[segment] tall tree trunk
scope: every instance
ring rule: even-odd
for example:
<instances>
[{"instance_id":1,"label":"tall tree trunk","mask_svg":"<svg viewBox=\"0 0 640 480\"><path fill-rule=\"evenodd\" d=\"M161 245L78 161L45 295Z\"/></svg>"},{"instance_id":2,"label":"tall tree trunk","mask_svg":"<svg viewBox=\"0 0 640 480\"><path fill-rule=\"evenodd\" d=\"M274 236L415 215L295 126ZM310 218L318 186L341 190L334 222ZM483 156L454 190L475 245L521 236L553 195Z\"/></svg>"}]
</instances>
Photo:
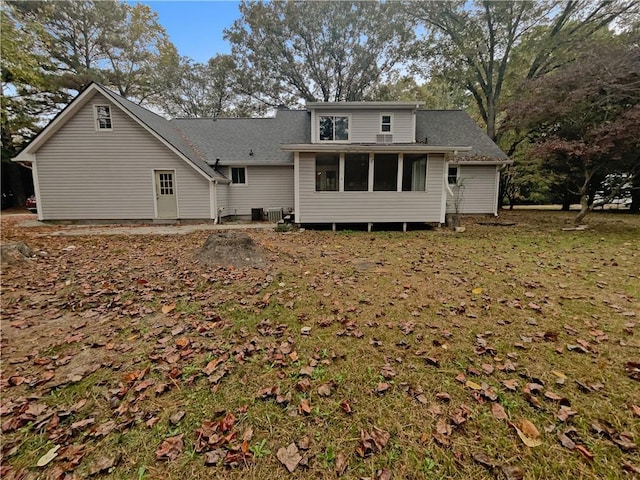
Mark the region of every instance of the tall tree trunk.
<instances>
[{"instance_id":1,"label":"tall tree trunk","mask_svg":"<svg viewBox=\"0 0 640 480\"><path fill-rule=\"evenodd\" d=\"M631 194L632 202L630 208L630 213L640 213L640 174L637 174L634 178L632 183L632 187Z\"/></svg>"},{"instance_id":2,"label":"tall tree trunk","mask_svg":"<svg viewBox=\"0 0 640 480\"><path fill-rule=\"evenodd\" d=\"M564 211L570 211L571 199L568 193L563 197L562 202L562 206L561 210Z\"/></svg>"}]
</instances>

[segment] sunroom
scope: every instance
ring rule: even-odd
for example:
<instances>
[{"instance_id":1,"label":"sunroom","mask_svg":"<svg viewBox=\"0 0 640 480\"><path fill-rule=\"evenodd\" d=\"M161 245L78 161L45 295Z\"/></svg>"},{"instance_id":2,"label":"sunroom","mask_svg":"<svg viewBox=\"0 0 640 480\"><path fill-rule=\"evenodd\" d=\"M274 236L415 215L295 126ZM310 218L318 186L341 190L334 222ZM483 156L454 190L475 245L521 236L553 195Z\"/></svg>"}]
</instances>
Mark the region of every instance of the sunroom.
<instances>
[{"instance_id":1,"label":"sunroom","mask_svg":"<svg viewBox=\"0 0 640 480\"><path fill-rule=\"evenodd\" d=\"M296 222L302 224L331 224L335 230L337 224L366 224L369 229L376 223L399 223L406 229L408 223L441 223L445 221L447 163L458 152L468 151L471 147L440 147L422 144L386 145L364 144L326 145L310 144L282 145L283 150L294 151L295 206Z\"/></svg>"}]
</instances>

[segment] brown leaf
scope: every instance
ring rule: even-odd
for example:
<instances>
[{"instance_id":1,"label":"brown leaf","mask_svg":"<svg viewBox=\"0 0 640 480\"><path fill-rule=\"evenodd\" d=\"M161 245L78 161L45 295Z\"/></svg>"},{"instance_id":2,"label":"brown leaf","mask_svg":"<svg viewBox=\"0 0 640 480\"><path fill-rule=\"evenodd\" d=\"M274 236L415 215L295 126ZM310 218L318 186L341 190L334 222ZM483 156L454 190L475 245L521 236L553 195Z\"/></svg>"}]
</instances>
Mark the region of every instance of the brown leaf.
<instances>
[{"instance_id":1,"label":"brown leaf","mask_svg":"<svg viewBox=\"0 0 640 480\"><path fill-rule=\"evenodd\" d=\"M503 380L502 383L508 390L514 391L517 389L518 385L518 381L514 379L509 379L507 380Z\"/></svg>"},{"instance_id":2,"label":"brown leaf","mask_svg":"<svg viewBox=\"0 0 640 480\"><path fill-rule=\"evenodd\" d=\"M580 453L584 455L587 460L592 461L593 461L594 457L594 455L582 445L576 445L576 450L580 451Z\"/></svg>"},{"instance_id":3,"label":"brown leaf","mask_svg":"<svg viewBox=\"0 0 640 480\"><path fill-rule=\"evenodd\" d=\"M576 446L575 442L567 435L567 431L563 432L559 432L557 436L559 441L563 447L564 447L570 450L575 450Z\"/></svg>"},{"instance_id":4,"label":"brown leaf","mask_svg":"<svg viewBox=\"0 0 640 480\"><path fill-rule=\"evenodd\" d=\"M165 315L173 311L176 307L176 303L171 303L173 304L163 305L161 310L164 315L165 313Z\"/></svg>"},{"instance_id":5,"label":"brown leaf","mask_svg":"<svg viewBox=\"0 0 640 480\"><path fill-rule=\"evenodd\" d=\"M307 450L310 448L311 444L310 438L308 436L304 436L303 438L298 441L298 447L302 450Z\"/></svg>"},{"instance_id":6,"label":"brown leaf","mask_svg":"<svg viewBox=\"0 0 640 480\"><path fill-rule=\"evenodd\" d=\"M345 413L350 414L352 413L352 409L349 401L345 400L346 401L342 401L340 405L341 408Z\"/></svg>"},{"instance_id":7,"label":"brown leaf","mask_svg":"<svg viewBox=\"0 0 640 480\"><path fill-rule=\"evenodd\" d=\"M331 382L330 382L322 384L318 387L317 392L319 396L322 396L327 397L331 395Z\"/></svg>"},{"instance_id":8,"label":"brown leaf","mask_svg":"<svg viewBox=\"0 0 640 480\"><path fill-rule=\"evenodd\" d=\"M523 418L520 422L520 427L513 423L509 423L516 431L518 435L525 445L531 448L537 447L543 443L540 439L540 434L538 430L533 423Z\"/></svg>"},{"instance_id":9,"label":"brown leaf","mask_svg":"<svg viewBox=\"0 0 640 480\"><path fill-rule=\"evenodd\" d=\"M392 476L391 470L384 468L385 469L378 470L375 477L375 480L391 480Z\"/></svg>"},{"instance_id":10,"label":"brown leaf","mask_svg":"<svg viewBox=\"0 0 640 480\"><path fill-rule=\"evenodd\" d=\"M493 460L486 454L482 452L472 454L474 461L485 467L490 469L494 468L498 466L498 463L497 463Z\"/></svg>"},{"instance_id":11,"label":"brown leaf","mask_svg":"<svg viewBox=\"0 0 640 480\"><path fill-rule=\"evenodd\" d=\"M169 421L171 425L177 425L180 421L185 416L185 412L183 411L177 411L169 417Z\"/></svg>"},{"instance_id":12,"label":"brown leaf","mask_svg":"<svg viewBox=\"0 0 640 480\"><path fill-rule=\"evenodd\" d=\"M207 466L215 466L219 464L225 457L227 453L226 449L219 448L211 451L205 452L204 457L204 464Z\"/></svg>"},{"instance_id":13,"label":"brown leaf","mask_svg":"<svg viewBox=\"0 0 640 480\"><path fill-rule=\"evenodd\" d=\"M277 451L276 455L278 459L287 469L291 473L293 473L302 459L302 457L299 453L298 448L293 442L286 447L281 448Z\"/></svg>"},{"instance_id":14,"label":"brown leaf","mask_svg":"<svg viewBox=\"0 0 640 480\"><path fill-rule=\"evenodd\" d=\"M449 402L451 399L451 395L446 392L439 392L434 396L439 400L440 400L444 402Z\"/></svg>"},{"instance_id":15,"label":"brown leaf","mask_svg":"<svg viewBox=\"0 0 640 480\"><path fill-rule=\"evenodd\" d=\"M381 372L382 377L388 380L396 376L397 374L396 370L391 366L391 365L387 364L382 367Z\"/></svg>"},{"instance_id":16,"label":"brown leaf","mask_svg":"<svg viewBox=\"0 0 640 480\"><path fill-rule=\"evenodd\" d=\"M505 410L503 406L497 403L493 403L491 409L492 409L492 413L495 418L499 420L508 420L508 417Z\"/></svg>"},{"instance_id":17,"label":"brown leaf","mask_svg":"<svg viewBox=\"0 0 640 480\"><path fill-rule=\"evenodd\" d=\"M389 383L385 382L381 382L377 384L376 388L376 392L378 393L382 393L388 390L391 386Z\"/></svg>"},{"instance_id":18,"label":"brown leaf","mask_svg":"<svg viewBox=\"0 0 640 480\"><path fill-rule=\"evenodd\" d=\"M179 434L179 435L167 438L158 448L155 453L156 459L161 460L166 459L171 460L175 460L182 452L184 445L183 438L184 434Z\"/></svg>"},{"instance_id":19,"label":"brown leaf","mask_svg":"<svg viewBox=\"0 0 640 480\"><path fill-rule=\"evenodd\" d=\"M568 420L570 417L576 415L577 413L576 411L571 409L571 408L564 405L561 405L558 412L556 416L559 420L564 421Z\"/></svg>"},{"instance_id":20,"label":"brown leaf","mask_svg":"<svg viewBox=\"0 0 640 480\"><path fill-rule=\"evenodd\" d=\"M335 466L335 471L337 476L341 476L345 472L348 465L347 459L346 459L345 455L341 452L340 452L336 455Z\"/></svg>"},{"instance_id":21,"label":"brown leaf","mask_svg":"<svg viewBox=\"0 0 640 480\"><path fill-rule=\"evenodd\" d=\"M89 476L92 476L102 472L107 471L116 465L119 459L117 456L103 456L95 460L90 466L88 472Z\"/></svg>"},{"instance_id":22,"label":"brown leaf","mask_svg":"<svg viewBox=\"0 0 640 480\"><path fill-rule=\"evenodd\" d=\"M298 413L303 414L307 415L311 413L311 408L309 399L303 398L303 400L302 398L298 407Z\"/></svg>"},{"instance_id":23,"label":"brown leaf","mask_svg":"<svg viewBox=\"0 0 640 480\"><path fill-rule=\"evenodd\" d=\"M513 466L503 465L502 468L503 473L505 474L506 480L522 480L525 475L525 471L521 467L517 466Z\"/></svg>"},{"instance_id":24,"label":"brown leaf","mask_svg":"<svg viewBox=\"0 0 640 480\"><path fill-rule=\"evenodd\" d=\"M640 417L640 406L633 404L632 403L631 408L635 416Z\"/></svg>"},{"instance_id":25,"label":"brown leaf","mask_svg":"<svg viewBox=\"0 0 640 480\"><path fill-rule=\"evenodd\" d=\"M310 377L312 376L315 369L311 366L305 366L301 368L299 374L301 376L306 376Z\"/></svg>"}]
</instances>

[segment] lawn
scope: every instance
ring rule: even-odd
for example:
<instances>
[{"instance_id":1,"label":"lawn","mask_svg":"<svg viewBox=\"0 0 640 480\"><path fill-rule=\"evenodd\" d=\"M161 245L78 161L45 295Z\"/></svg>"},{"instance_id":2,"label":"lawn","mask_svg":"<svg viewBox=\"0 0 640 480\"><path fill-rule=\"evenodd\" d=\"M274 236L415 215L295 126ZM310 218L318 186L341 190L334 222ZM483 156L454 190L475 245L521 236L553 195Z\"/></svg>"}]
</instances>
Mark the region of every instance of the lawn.
<instances>
[{"instance_id":1,"label":"lawn","mask_svg":"<svg viewBox=\"0 0 640 480\"><path fill-rule=\"evenodd\" d=\"M513 226L482 225L465 218L466 231L355 232L351 231L249 232L271 260L266 268L211 267L197 262L193 255L210 232L176 236L45 236L57 227L18 228L11 217L2 217L2 241L23 240L40 255L30 262L2 268L2 468L2 478L74 479L91 475L125 479L249 478L299 478L570 479L637 478L640 474L640 215L597 213L589 217L590 230L563 231L574 215L557 212L505 212L499 221L516 222Z\"/></svg>"}]
</instances>

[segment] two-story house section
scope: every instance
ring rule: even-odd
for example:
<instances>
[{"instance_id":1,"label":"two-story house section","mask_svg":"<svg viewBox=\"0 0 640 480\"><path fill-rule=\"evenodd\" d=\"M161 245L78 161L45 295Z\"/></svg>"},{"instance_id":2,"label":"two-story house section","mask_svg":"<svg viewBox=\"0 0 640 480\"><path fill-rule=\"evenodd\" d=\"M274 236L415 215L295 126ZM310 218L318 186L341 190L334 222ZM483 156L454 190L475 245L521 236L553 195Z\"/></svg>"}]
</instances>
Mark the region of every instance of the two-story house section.
<instances>
[{"instance_id":1,"label":"two-story house section","mask_svg":"<svg viewBox=\"0 0 640 480\"><path fill-rule=\"evenodd\" d=\"M283 145L282 150L294 152L294 186L296 221L303 224L326 223L334 224L345 223L443 223L447 212L457 208L460 213L497 213L497 199L499 184L499 170L509 160L463 111L432 111L420 109L422 102L342 102L337 103L307 103L311 125L309 143Z\"/></svg>"},{"instance_id":2,"label":"two-story house section","mask_svg":"<svg viewBox=\"0 0 640 480\"><path fill-rule=\"evenodd\" d=\"M250 218L256 212L294 212L297 224L316 224L443 223L447 212L456 211L465 214L496 214L500 169L510 161L465 112L424 110L421 102L365 102L309 103L301 110L280 109L271 118L183 118L168 120L120 96L98 84L91 83L13 160L29 165L32 170L40 220L101 221L139 220L146 221L175 221L185 219L220 221L229 216Z\"/></svg>"}]
</instances>

